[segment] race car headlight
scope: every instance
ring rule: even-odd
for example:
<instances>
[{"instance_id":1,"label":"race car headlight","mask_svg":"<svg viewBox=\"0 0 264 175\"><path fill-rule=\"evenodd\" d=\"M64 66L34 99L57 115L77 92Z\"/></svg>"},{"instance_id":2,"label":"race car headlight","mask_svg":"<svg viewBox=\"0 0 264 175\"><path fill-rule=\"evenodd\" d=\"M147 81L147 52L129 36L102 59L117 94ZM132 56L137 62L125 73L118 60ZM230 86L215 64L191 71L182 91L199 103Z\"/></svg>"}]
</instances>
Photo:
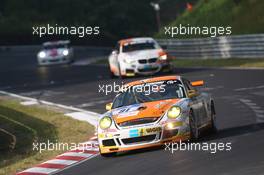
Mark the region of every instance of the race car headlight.
<instances>
[{"instance_id":1,"label":"race car headlight","mask_svg":"<svg viewBox=\"0 0 264 175\"><path fill-rule=\"evenodd\" d=\"M181 113L181 108L177 106L174 106L169 109L167 114L168 118L174 119L178 117Z\"/></svg>"},{"instance_id":2,"label":"race car headlight","mask_svg":"<svg viewBox=\"0 0 264 175\"><path fill-rule=\"evenodd\" d=\"M158 54L159 56L159 60L167 60L167 56L168 57L166 52L162 50L162 52L161 50Z\"/></svg>"},{"instance_id":3,"label":"race car headlight","mask_svg":"<svg viewBox=\"0 0 264 175\"><path fill-rule=\"evenodd\" d=\"M166 54L159 56L159 59L162 60L167 60L167 54Z\"/></svg>"},{"instance_id":4,"label":"race car headlight","mask_svg":"<svg viewBox=\"0 0 264 175\"><path fill-rule=\"evenodd\" d=\"M43 51L42 50L39 54L39 57L42 58L46 57L46 53Z\"/></svg>"},{"instance_id":5,"label":"race car headlight","mask_svg":"<svg viewBox=\"0 0 264 175\"><path fill-rule=\"evenodd\" d=\"M66 56L70 53L69 52L68 50L63 50L63 55Z\"/></svg>"},{"instance_id":6,"label":"race car headlight","mask_svg":"<svg viewBox=\"0 0 264 175\"><path fill-rule=\"evenodd\" d=\"M112 119L110 117L106 116L102 118L99 122L99 124L100 128L104 130L104 129L108 129L111 125L112 123Z\"/></svg>"}]
</instances>

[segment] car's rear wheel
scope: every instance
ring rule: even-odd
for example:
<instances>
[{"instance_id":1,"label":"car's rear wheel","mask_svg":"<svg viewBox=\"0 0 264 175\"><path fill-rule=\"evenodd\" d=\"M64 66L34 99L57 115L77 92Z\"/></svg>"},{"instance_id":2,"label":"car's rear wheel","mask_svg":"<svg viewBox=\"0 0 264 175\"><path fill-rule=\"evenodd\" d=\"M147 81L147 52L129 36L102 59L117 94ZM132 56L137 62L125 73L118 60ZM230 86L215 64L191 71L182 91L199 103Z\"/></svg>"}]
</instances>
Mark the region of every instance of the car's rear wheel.
<instances>
[{"instance_id":1,"label":"car's rear wheel","mask_svg":"<svg viewBox=\"0 0 264 175\"><path fill-rule=\"evenodd\" d=\"M197 141L199 138L199 129L194 115L193 110L190 110L189 118L190 132L191 140L193 141Z\"/></svg>"}]
</instances>

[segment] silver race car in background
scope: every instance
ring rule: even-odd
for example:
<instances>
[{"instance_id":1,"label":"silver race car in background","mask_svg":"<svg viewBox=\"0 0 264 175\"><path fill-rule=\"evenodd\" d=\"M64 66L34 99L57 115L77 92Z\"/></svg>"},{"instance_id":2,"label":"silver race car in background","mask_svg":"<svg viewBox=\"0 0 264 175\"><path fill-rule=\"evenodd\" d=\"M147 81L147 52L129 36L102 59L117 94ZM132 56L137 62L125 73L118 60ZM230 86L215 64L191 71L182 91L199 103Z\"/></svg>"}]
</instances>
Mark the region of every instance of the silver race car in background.
<instances>
[{"instance_id":1,"label":"silver race car in background","mask_svg":"<svg viewBox=\"0 0 264 175\"><path fill-rule=\"evenodd\" d=\"M41 66L43 65L60 64L65 64L70 63L74 61L73 56L73 49L70 45L70 41L66 40L67 41L63 41L47 42L43 43L43 47L42 49L37 55L38 64Z\"/></svg>"}]
</instances>

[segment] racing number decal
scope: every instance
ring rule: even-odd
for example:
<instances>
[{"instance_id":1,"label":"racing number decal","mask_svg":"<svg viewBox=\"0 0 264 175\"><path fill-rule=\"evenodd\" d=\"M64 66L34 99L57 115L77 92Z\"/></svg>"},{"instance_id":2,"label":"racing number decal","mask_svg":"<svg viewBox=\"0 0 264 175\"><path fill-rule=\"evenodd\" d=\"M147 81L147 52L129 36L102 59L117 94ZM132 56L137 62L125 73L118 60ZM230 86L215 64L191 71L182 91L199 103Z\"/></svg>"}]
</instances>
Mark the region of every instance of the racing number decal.
<instances>
[{"instance_id":1,"label":"racing number decal","mask_svg":"<svg viewBox=\"0 0 264 175\"><path fill-rule=\"evenodd\" d=\"M139 111L138 112L138 108L141 106L137 104L138 105L134 105L127 107L124 108L113 112L113 115L119 115L118 118L130 116L137 115Z\"/></svg>"},{"instance_id":2,"label":"racing number decal","mask_svg":"<svg viewBox=\"0 0 264 175\"><path fill-rule=\"evenodd\" d=\"M132 112L130 111L135 111L142 105L139 104L135 104L137 105L133 105L126 107L123 108L115 111L113 111L113 115L117 115L121 113Z\"/></svg>"}]
</instances>

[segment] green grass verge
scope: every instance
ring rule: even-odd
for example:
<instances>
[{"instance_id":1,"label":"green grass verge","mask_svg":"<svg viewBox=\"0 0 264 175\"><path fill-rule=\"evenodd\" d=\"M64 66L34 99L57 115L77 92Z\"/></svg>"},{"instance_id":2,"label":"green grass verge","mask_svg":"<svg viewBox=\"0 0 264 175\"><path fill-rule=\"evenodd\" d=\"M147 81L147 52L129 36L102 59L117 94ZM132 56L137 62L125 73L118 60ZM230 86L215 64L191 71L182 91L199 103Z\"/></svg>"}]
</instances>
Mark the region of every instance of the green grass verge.
<instances>
[{"instance_id":1,"label":"green grass verge","mask_svg":"<svg viewBox=\"0 0 264 175\"><path fill-rule=\"evenodd\" d=\"M190 26L209 26L207 27L214 26L221 26L225 27L230 26L232 27L232 34L248 34L263 33L264 27L264 14L263 16L264 1L260 0L199 0L191 12L186 11L180 16L168 25L166 26L178 26L181 24L186 26L190 23ZM207 36L191 35L179 35L176 37L180 38L201 37L205 37ZM164 30L156 35L156 37L162 38L166 38L169 36L164 35Z\"/></svg>"},{"instance_id":2,"label":"green grass verge","mask_svg":"<svg viewBox=\"0 0 264 175\"><path fill-rule=\"evenodd\" d=\"M16 136L16 144L13 151L0 151L0 174L13 174L16 172L30 167L52 158L61 153L65 152L65 150L50 150L40 153L37 151L33 151L33 142L43 142L47 143L48 140L55 143L61 142L64 143L79 143L87 140L93 134L94 130L93 126L81 121L75 120L63 115L62 113L54 111L47 107L27 106L22 106L16 101L4 99L0 97L0 127Z\"/></svg>"},{"instance_id":3,"label":"green grass verge","mask_svg":"<svg viewBox=\"0 0 264 175\"><path fill-rule=\"evenodd\" d=\"M264 59L176 59L172 61L173 65L177 68L178 67L241 67L248 68L253 67L264 68Z\"/></svg>"}]
</instances>

